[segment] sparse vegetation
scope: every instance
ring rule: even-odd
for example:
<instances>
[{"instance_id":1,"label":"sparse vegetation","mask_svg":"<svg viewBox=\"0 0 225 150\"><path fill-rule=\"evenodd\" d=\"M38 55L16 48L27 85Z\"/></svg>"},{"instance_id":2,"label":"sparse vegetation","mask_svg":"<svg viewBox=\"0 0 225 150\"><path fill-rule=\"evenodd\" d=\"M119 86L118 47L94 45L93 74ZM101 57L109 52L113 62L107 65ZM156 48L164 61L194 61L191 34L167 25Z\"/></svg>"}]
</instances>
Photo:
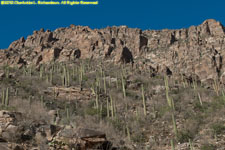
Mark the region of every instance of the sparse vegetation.
<instances>
[{"instance_id":1,"label":"sparse vegetation","mask_svg":"<svg viewBox=\"0 0 225 150\"><path fill-rule=\"evenodd\" d=\"M216 146L215 146L211 144L203 144L200 149L203 150L216 150Z\"/></svg>"},{"instance_id":2,"label":"sparse vegetation","mask_svg":"<svg viewBox=\"0 0 225 150\"><path fill-rule=\"evenodd\" d=\"M102 64L94 61L90 64L90 60L83 60L85 61L73 63L53 63L49 65L41 65L39 69L31 67L25 67L21 69L6 67L1 69L8 75L1 79L1 108L26 112L27 117L48 120L47 110L57 110L57 116L61 116L58 123L54 117L54 121L59 125L86 126L95 129L101 130L107 134L107 138L111 141L115 147L121 148L131 149L130 144L132 143L136 146L134 149L143 149L147 147L154 149L163 149L167 146L174 150L181 143L187 143L189 149L193 150L196 143L195 138L204 133L203 130L210 129L217 137L217 141L222 139L220 135L224 134L225 130L224 122L220 120L223 118L225 104L223 91L219 84L215 81L211 88L205 88L203 84L199 85L195 79L192 84L185 80L183 76L176 80L171 77L158 75L150 76L150 72L136 69L135 71L128 65L124 65L120 66L109 63ZM201 150L213 150L221 145L212 145L203 143L199 143ZM149 143L150 137L154 137L154 143ZM37 109L39 113L32 112ZM56 144L52 141L49 145ZM210 123L211 120L218 123ZM35 110L35 106L38 106Z\"/></svg>"}]
</instances>

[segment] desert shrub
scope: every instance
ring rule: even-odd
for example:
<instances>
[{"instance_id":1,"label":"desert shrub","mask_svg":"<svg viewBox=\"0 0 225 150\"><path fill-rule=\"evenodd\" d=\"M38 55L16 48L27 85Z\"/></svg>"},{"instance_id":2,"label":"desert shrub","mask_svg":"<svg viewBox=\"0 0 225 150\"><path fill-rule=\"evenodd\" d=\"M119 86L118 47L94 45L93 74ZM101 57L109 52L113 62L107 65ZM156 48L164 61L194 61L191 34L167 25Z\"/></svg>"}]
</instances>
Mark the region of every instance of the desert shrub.
<instances>
[{"instance_id":1,"label":"desert shrub","mask_svg":"<svg viewBox=\"0 0 225 150\"><path fill-rule=\"evenodd\" d=\"M138 131L134 133L133 133L131 137L131 141L137 143L139 143L140 144L145 142L146 141L146 137L145 137L144 133L143 133L139 131Z\"/></svg>"},{"instance_id":2,"label":"desert shrub","mask_svg":"<svg viewBox=\"0 0 225 150\"><path fill-rule=\"evenodd\" d=\"M218 135L223 134L225 133L225 125L222 123L216 123L211 126L211 127L213 130L214 134Z\"/></svg>"},{"instance_id":3,"label":"desert shrub","mask_svg":"<svg viewBox=\"0 0 225 150\"><path fill-rule=\"evenodd\" d=\"M87 107L89 108L85 108L85 114L88 115L93 116L98 115L99 111L98 109L91 107Z\"/></svg>"},{"instance_id":4,"label":"desert shrub","mask_svg":"<svg viewBox=\"0 0 225 150\"><path fill-rule=\"evenodd\" d=\"M179 131L177 137L178 142L182 143L187 142L190 140L192 140L194 138L194 134L192 132L188 131Z\"/></svg>"},{"instance_id":5,"label":"desert shrub","mask_svg":"<svg viewBox=\"0 0 225 150\"><path fill-rule=\"evenodd\" d=\"M216 150L216 146L215 146L211 144L205 144L201 146L200 150Z\"/></svg>"},{"instance_id":6,"label":"desert shrub","mask_svg":"<svg viewBox=\"0 0 225 150\"><path fill-rule=\"evenodd\" d=\"M109 120L114 128L119 131L124 131L125 125L123 121L117 118L113 118L115 119L111 119Z\"/></svg>"}]
</instances>

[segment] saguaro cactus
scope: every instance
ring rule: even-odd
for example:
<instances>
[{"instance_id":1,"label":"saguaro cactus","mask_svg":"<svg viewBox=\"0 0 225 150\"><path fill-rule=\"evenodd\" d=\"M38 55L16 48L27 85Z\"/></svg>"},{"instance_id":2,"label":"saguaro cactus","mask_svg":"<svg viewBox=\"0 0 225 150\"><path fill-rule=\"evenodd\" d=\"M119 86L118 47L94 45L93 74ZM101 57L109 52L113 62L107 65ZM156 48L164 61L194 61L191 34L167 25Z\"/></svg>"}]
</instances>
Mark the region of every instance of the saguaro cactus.
<instances>
[{"instance_id":1,"label":"saguaro cactus","mask_svg":"<svg viewBox=\"0 0 225 150\"><path fill-rule=\"evenodd\" d=\"M113 118L114 117L114 113L113 100L111 94L110 97L110 103L111 107L110 105L111 109L111 117Z\"/></svg>"},{"instance_id":2,"label":"saguaro cactus","mask_svg":"<svg viewBox=\"0 0 225 150\"><path fill-rule=\"evenodd\" d=\"M125 85L125 81L122 73L121 75L122 85L122 89L124 98L126 98L126 92Z\"/></svg>"},{"instance_id":3,"label":"saguaro cactus","mask_svg":"<svg viewBox=\"0 0 225 150\"><path fill-rule=\"evenodd\" d=\"M146 116L147 115L146 104L144 92L144 88L142 83L142 95L143 103L144 115Z\"/></svg>"},{"instance_id":4,"label":"saguaro cactus","mask_svg":"<svg viewBox=\"0 0 225 150\"><path fill-rule=\"evenodd\" d=\"M7 88L6 91L5 102L5 106L8 106L9 102L9 88Z\"/></svg>"},{"instance_id":5,"label":"saguaro cactus","mask_svg":"<svg viewBox=\"0 0 225 150\"><path fill-rule=\"evenodd\" d=\"M43 73L44 69L42 65L40 68L40 78L43 78Z\"/></svg>"},{"instance_id":6,"label":"saguaro cactus","mask_svg":"<svg viewBox=\"0 0 225 150\"><path fill-rule=\"evenodd\" d=\"M5 90L3 88L2 93L2 105L6 104L5 103Z\"/></svg>"},{"instance_id":7,"label":"saguaro cactus","mask_svg":"<svg viewBox=\"0 0 225 150\"><path fill-rule=\"evenodd\" d=\"M62 85L65 86L69 86L69 74L67 69L65 65L63 68L62 81Z\"/></svg>"}]
</instances>

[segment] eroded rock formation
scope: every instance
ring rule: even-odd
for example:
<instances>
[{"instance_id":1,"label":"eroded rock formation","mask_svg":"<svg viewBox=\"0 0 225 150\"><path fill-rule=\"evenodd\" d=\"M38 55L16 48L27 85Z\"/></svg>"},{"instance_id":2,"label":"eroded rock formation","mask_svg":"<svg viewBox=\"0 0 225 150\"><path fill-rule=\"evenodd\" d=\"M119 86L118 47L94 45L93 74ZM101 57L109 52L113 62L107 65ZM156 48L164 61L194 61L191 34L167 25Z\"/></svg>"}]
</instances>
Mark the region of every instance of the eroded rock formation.
<instances>
[{"instance_id":1,"label":"eroded rock formation","mask_svg":"<svg viewBox=\"0 0 225 150\"><path fill-rule=\"evenodd\" d=\"M7 64L12 66L35 65L37 66L44 63L48 63L52 61L73 61L77 59L83 59L87 58L94 59L109 59L116 63L118 62L144 64L146 69L152 69L158 72L169 72L173 75L179 74L183 74L187 76L196 76L203 81L214 79L218 79L222 82L225 82L225 58L225 28L221 23L211 19L204 21L200 26L192 26L188 29L170 30L166 29L162 30L147 30L143 31L139 29L132 29L125 26L115 27L109 27L102 29L91 29L88 27L71 25L69 28L59 28L52 32L48 30L41 29L40 31L34 31L33 35L28 36L27 39L21 38L10 45L8 49L0 51L0 65L4 65Z\"/></svg>"}]
</instances>

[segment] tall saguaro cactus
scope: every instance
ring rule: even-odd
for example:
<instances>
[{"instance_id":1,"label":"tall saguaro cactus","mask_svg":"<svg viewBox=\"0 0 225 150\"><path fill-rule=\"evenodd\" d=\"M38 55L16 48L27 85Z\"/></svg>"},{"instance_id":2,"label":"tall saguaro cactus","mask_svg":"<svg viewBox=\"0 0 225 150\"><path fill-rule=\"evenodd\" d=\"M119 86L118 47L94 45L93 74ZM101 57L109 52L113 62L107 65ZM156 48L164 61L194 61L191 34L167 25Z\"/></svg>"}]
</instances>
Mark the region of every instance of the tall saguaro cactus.
<instances>
[{"instance_id":1,"label":"tall saguaro cactus","mask_svg":"<svg viewBox=\"0 0 225 150\"><path fill-rule=\"evenodd\" d=\"M2 90L2 105L6 104L5 103L5 92L6 91Z\"/></svg>"},{"instance_id":2,"label":"tall saguaro cactus","mask_svg":"<svg viewBox=\"0 0 225 150\"><path fill-rule=\"evenodd\" d=\"M44 69L42 65L40 68L40 78L43 78L43 73Z\"/></svg>"},{"instance_id":3,"label":"tall saguaro cactus","mask_svg":"<svg viewBox=\"0 0 225 150\"><path fill-rule=\"evenodd\" d=\"M144 87L142 83L142 95L143 103L144 115L146 116L147 115L146 104L144 92Z\"/></svg>"},{"instance_id":4,"label":"tall saguaro cactus","mask_svg":"<svg viewBox=\"0 0 225 150\"><path fill-rule=\"evenodd\" d=\"M8 106L9 102L9 88L7 88L6 91L5 104L5 106Z\"/></svg>"},{"instance_id":5,"label":"tall saguaro cactus","mask_svg":"<svg viewBox=\"0 0 225 150\"><path fill-rule=\"evenodd\" d=\"M122 73L121 75L122 85L122 89L124 98L126 98L126 92L125 85L125 81Z\"/></svg>"},{"instance_id":6,"label":"tall saguaro cactus","mask_svg":"<svg viewBox=\"0 0 225 150\"><path fill-rule=\"evenodd\" d=\"M2 90L2 105L4 106L8 106L9 102L9 88L5 89L7 90Z\"/></svg>"},{"instance_id":7,"label":"tall saguaro cactus","mask_svg":"<svg viewBox=\"0 0 225 150\"><path fill-rule=\"evenodd\" d=\"M69 80L70 76L69 71L65 65L63 68L62 81L62 85L67 87L68 85L69 87L69 84L70 80L69 82L70 78Z\"/></svg>"}]
</instances>

